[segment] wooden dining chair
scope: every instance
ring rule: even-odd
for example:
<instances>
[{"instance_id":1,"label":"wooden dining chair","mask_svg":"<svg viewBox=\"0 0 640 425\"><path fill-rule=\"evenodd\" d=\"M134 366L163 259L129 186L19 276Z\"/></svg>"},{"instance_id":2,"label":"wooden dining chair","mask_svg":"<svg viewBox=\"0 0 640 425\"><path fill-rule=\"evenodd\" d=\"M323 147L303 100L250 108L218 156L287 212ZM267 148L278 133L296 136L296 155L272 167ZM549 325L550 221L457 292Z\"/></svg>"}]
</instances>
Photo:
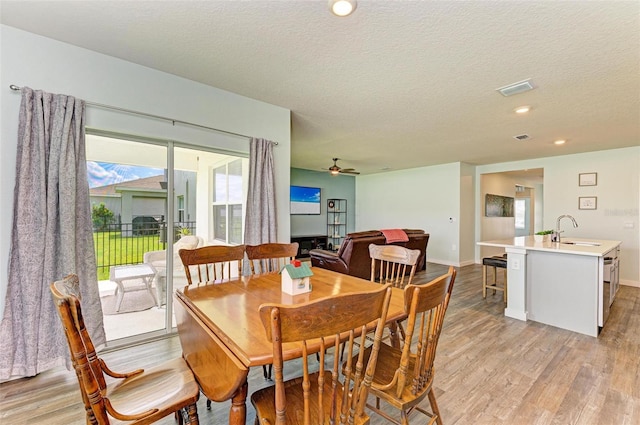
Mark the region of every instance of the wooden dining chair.
<instances>
[{"instance_id":1,"label":"wooden dining chair","mask_svg":"<svg viewBox=\"0 0 640 425\"><path fill-rule=\"evenodd\" d=\"M188 284L205 282L223 279L229 279L232 275L233 262L237 262L237 276L242 276L242 263L244 259L245 245L230 246L220 245L214 245L191 249L180 249L178 253L183 264ZM193 276L197 271L197 279Z\"/></svg>"},{"instance_id":2,"label":"wooden dining chair","mask_svg":"<svg viewBox=\"0 0 640 425\"><path fill-rule=\"evenodd\" d=\"M244 259L245 249L245 245L230 246L220 245L214 245L191 249L180 249L178 253L183 264L188 284L205 282L231 278L232 264L235 260L237 264L237 277L242 276L242 263ZM211 410L211 400L207 398L206 405L207 410ZM192 272L197 273L197 276L192 276Z\"/></svg>"},{"instance_id":3,"label":"wooden dining chair","mask_svg":"<svg viewBox=\"0 0 640 425\"><path fill-rule=\"evenodd\" d=\"M181 425L185 418L189 424L198 424L197 403L199 395L199 388L192 373L184 359L178 358L148 369L141 369L126 373L116 373L109 369L104 361L97 356L94 346L84 325L80 302L79 281L77 275L70 275L51 284L50 289L62 323L70 350L72 363L77 376L82 397L85 407L87 424L105 424L124 423L140 425L153 423L173 413ZM117 380L107 384L105 374Z\"/></svg>"},{"instance_id":4,"label":"wooden dining chair","mask_svg":"<svg viewBox=\"0 0 640 425\"><path fill-rule=\"evenodd\" d=\"M401 246L393 245L378 245L372 244L368 246L371 259L371 281L378 282L383 284L390 283L395 287L402 289L413 281L416 269L417 261L420 254L420 250L411 250Z\"/></svg>"},{"instance_id":5,"label":"wooden dining chair","mask_svg":"<svg viewBox=\"0 0 640 425\"><path fill-rule=\"evenodd\" d=\"M296 242L290 244L274 243L269 243L257 245L246 245L246 252L252 274L257 274L275 272L279 272L284 265L291 263L297 254L299 244ZM263 366L264 380L270 380L272 375L272 365L267 365Z\"/></svg>"},{"instance_id":6,"label":"wooden dining chair","mask_svg":"<svg viewBox=\"0 0 640 425\"><path fill-rule=\"evenodd\" d=\"M283 266L294 260L297 254L299 244L296 242L288 244L278 243L268 243L257 245L246 245L246 252L250 265L251 273L255 274L275 272L279 272Z\"/></svg>"},{"instance_id":7,"label":"wooden dining chair","mask_svg":"<svg viewBox=\"0 0 640 425\"><path fill-rule=\"evenodd\" d=\"M267 339L273 343L273 364L275 372L275 385L254 392L250 398L257 414L254 423L264 425L323 424L327 423L342 424L369 424L369 418L365 411L365 405L377 357L392 291L390 284L373 291L346 294L294 305L262 304L259 313L266 332ZM288 381L283 379L283 357L282 344L294 344L301 347L302 376ZM375 326L375 337L368 360L364 361L364 350L354 357L354 343L357 338L363 345L368 323L370 328ZM337 355L333 356L330 368L325 369L325 351L331 348L338 353L341 339L345 339L348 352L348 360L342 368ZM308 355L315 352L321 354L317 372L309 371Z\"/></svg>"},{"instance_id":8,"label":"wooden dining chair","mask_svg":"<svg viewBox=\"0 0 640 425\"><path fill-rule=\"evenodd\" d=\"M430 419L429 424L437 423L443 425L433 389L434 366L437 344L440 336L445 315L450 299L457 271L450 266L448 272L424 285L407 285L404 291L405 311L408 315L406 334L402 350L382 343L377 355L378 359L370 394L376 398L376 405L366 404L370 409L392 422L400 425L409 425L408 415L415 410L427 415ZM401 420L392 417L380 408L380 399L384 401L401 412ZM427 411L418 405L427 395L430 400L431 412ZM368 347L365 352L365 359L374 352Z\"/></svg>"},{"instance_id":9,"label":"wooden dining chair","mask_svg":"<svg viewBox=\"0 0 640 425\"><path fill-rule=\"evenodd\" d=\"M406 285L411 284L415 275L418 259L421 251L408 249L404 247L395 245L378 245L372 244L368 246L371 259L371 281L386 284L388 283L397 288L404 289ZM390 333L388 336L396 347L399 347L399 341L405 337L405 333L402 322L395 322L388 325ZM398 329L400 333L400 337L397 336Z\"/></svg>"}]
</instances>

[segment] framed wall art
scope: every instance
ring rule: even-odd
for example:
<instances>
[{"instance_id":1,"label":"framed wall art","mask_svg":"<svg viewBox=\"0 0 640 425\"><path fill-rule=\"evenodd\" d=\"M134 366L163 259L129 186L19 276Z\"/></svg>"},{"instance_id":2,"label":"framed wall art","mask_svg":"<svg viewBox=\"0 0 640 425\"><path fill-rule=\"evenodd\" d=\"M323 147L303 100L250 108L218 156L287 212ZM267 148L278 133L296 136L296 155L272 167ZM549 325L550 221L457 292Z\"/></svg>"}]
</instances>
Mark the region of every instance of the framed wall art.
<instances>
[{"instance_id":1,"label":"framed wall art","mask_svg":"<svg viewBox=\"0 0 640 425\"><path fill-rule=\"evenodd\" d=\"M497 195L490 194L486 194L485 199L485 217L514 217L514 198Z\"/></svg>"},{"instance_id":2,"label":"framed wall art","mask_svg":"<svg viewBox=\"0 0 640 425\"><path fill-rule=\"evenodd\" d=\"M579 197L579 209L582 210L596 210L597 208L597 197Z\"/></svg>"},{"instance_id":3,"label":"framed wall art","mask_svg":"<svg viewBox=\"0 0 640 425\"><path fill-rule=\"evenodd\" d=\"M596 186L597 184L597 173L583 173L579 174L579 186Z\"/></svg>"}]
</instances>

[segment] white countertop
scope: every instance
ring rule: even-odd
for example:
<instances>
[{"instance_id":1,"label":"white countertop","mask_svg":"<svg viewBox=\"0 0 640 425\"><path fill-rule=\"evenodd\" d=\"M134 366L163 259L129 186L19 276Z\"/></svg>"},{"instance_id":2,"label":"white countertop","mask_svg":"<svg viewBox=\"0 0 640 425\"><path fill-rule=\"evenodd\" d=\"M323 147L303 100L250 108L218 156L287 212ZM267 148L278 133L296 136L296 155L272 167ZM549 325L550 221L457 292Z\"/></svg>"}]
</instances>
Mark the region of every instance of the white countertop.
<instances>
[{"instance_id":1,"label":"white countertop","mask_svg":"<svg viewBox=\"0 0 640 425\"><path fill-rule=\"evenodd\" d=\"M551 242L549 236L549 241L543 242L536 242L533 236L524 236L506 239L486 241L476 243L481 246L487 246L507 248L517 248L534 251L539 251L554 252L562 254L569 254L591 256L595 256L599 257L620 245L622 241L575 238L567 236L561 238L561 243ZM572 244L568 242L576 242Z\"/></svg>"}]
</instances>

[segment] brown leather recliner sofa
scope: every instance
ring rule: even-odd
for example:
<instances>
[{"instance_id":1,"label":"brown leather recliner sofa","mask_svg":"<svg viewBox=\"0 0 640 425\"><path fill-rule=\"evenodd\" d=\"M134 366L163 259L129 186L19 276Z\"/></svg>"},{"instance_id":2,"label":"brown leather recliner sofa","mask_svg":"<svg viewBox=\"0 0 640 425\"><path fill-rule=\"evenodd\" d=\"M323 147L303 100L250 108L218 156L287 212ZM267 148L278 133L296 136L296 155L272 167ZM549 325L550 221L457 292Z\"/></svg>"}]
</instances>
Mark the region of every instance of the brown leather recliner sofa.
<instances>
[{"instance_id":1,"label":"brown leather recliner sofa","mask_svg":"<svg viewBox=\"0 0 640 425\"><path fill-rule=\"evenodd\" d=\"M371 276L371 260L368 248L370 244L383 245L387 244L385 237L381 231L362 231L364 232L348 233L337 252L316 249L310 250L310 254L312 266L323 268L369 280ZM409 238L409 242L394 242L393 245L403 246L410 249L419 249L421 253L418 259L417 270L422 270L426 268L426 249L429 238L429 234L417 229L403 229Z\"/></svg>"}]
</instances>

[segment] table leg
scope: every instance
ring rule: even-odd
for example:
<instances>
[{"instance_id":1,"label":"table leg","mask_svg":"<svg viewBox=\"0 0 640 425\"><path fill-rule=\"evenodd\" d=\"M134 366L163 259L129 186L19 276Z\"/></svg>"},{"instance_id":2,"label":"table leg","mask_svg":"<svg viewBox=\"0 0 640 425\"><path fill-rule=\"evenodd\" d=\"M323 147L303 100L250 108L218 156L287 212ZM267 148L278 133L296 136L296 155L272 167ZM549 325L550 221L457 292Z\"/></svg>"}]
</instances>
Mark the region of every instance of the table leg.
<instances>
[{"instance_id":1,"label":"table leg","mask_svg":"<svg viewBox=\"0 0 640 425\"><path fill-rule=\"evenodd\" d=\"M248 390L248 383L245 381L232 398L229 416L229 425L245 425L246 419L246 401Z\"/></svg>"},{"instance_id":2,"label":"table leg","mask_svg":"<svg viewBox=\"0 0 640 425\"><path fill-rule=\"evenodd\" d=\"M155 286L156 294L156 298L158 302L158 307L160 307L164 304L166 304L166 279L165 275L158 271L152 280Z\"/></svg>"},{"instance_id":3,"label":"table leg","mask_svg":"<svg viewBox=\"0 0 640 425\"><path fill-rule=\"evenodd\" d=\"M119 280L117 280L116 283L117 284L116 291L116 307L114 311L119 312L124 294L124 287L123 283Z\"/></svg>"},{"instance_id":4,"label":"table leg","mask_svg":"<svg viewBox=\"0 0 640 425\"><path fill-rule=\"evenodd\" d=\"M143 277L143 280L147 290L149 292L157 306L160 307L160 303L151 287L152 279L152 277L148 276L147 277Z\"/></svg>"}]
</instances>

